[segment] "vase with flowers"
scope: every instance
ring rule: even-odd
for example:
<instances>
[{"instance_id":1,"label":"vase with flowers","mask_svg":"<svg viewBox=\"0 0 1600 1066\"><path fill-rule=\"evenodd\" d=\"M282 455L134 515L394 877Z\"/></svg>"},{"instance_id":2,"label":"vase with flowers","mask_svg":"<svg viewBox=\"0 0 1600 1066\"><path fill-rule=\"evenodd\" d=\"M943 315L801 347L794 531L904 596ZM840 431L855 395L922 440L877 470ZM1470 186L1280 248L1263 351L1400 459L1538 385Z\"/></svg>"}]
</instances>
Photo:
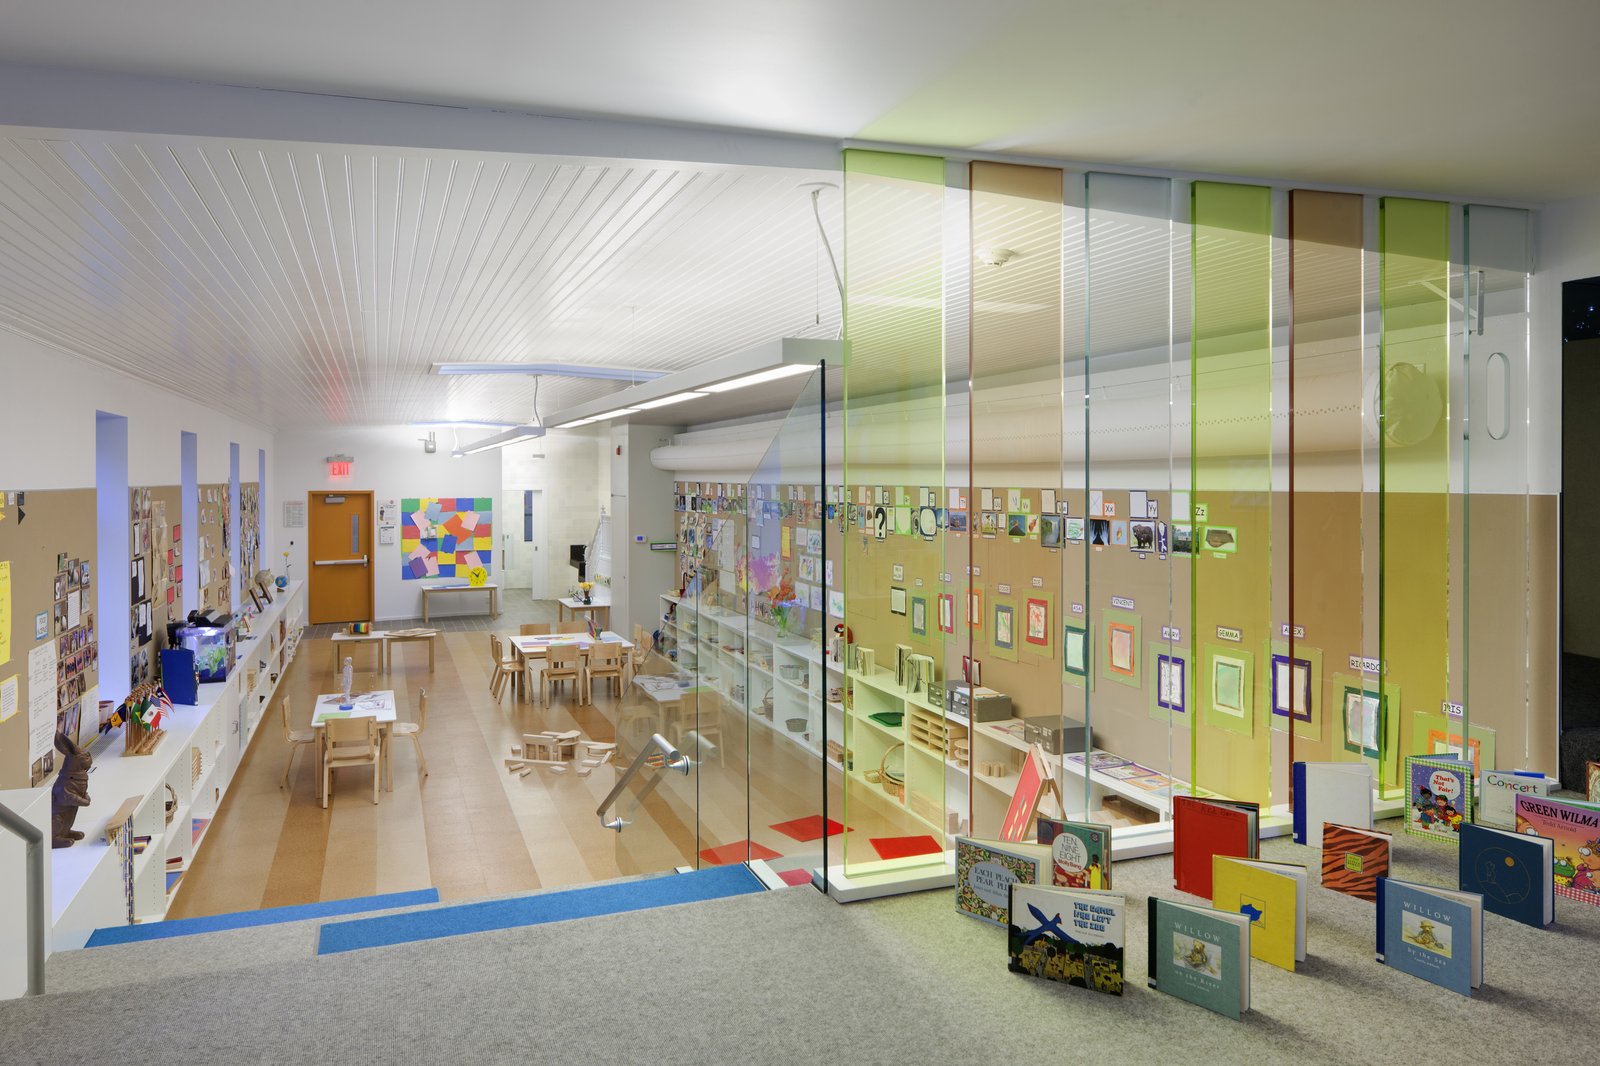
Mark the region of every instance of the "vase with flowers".
<instances>
[{"instance_id":1,"label":"vase with flowers","mask_svg":"<svg viewBox=\"0 0 1600 1066\"><path fill-rule=\"evenodd\" d=\"M587 581L583 581L579 583L579 597L584 605L592 604L592 598L593 582Z\"/></svg>"},{"instance_id":2,"label":"vase with flowers","mask_svg":"<svg viewBox=\"0 0 1600 1066\"><path fill-rule=\"evenodd\" d=\"M772 623L780 636L787 636L799 613L804 611L805 606L796 596L791 579L785 574L777 584L767 589L760 594Z\"/></svg>"}]
</instances>

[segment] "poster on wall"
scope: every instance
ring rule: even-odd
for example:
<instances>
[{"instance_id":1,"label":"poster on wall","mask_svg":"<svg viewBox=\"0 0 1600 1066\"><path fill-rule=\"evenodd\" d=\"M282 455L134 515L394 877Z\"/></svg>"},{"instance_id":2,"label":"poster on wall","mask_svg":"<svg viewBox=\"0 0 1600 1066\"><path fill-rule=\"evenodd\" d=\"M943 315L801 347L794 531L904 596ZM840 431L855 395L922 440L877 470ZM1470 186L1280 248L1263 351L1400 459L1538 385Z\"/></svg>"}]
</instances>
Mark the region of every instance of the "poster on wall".
<instances>
[{"instance_id":1,"label":"poster on wall","mask_svg":"<svg viewBox=\"0 0 1600 1066\"><path fill-rule=\"evenodd\" d=\"M57 671L58 656L56 641L48 641L31 649L28 659L28 714L30 786L37 787L54 769L54 734L56 723L58 682Z\"/></svg>"},{"instance_id":2,"label":"poster on wall","mask_svg":"<svg viewBox=\"0 0 1600 1066\"><path fill-rule=\"evenodd\" d=\"M492 560L492 499L485 497L458 497L454 498L404 498L401 503L401 529L402 579L409 580L442 577L464 577L475 568L490 571Z\"/></svg>"}]
</instances>

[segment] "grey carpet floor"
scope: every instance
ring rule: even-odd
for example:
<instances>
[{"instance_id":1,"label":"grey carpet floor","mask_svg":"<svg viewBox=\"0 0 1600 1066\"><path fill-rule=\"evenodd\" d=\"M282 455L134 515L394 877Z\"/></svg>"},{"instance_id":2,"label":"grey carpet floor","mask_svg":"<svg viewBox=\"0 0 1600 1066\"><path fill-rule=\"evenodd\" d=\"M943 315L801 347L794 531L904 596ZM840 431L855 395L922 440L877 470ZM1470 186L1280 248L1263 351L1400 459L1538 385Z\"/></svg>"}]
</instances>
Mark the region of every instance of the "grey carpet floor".
<instances>
[{"instance_id":1,"label":"grey carpet floor","mask_svg":"<svg viewBox=\"0 0 1600 1066\"><path fill-rule=\"evenodd\" d=\"M1253 968L1254 1010L1238 1023L1144 988L1145 895L1172 895L1169 857L1117 864L1117 886L1135 903L1129 936L1127 993L1120 999L1010 974L1004 968L1004 931L955 915L949 890L841 907L807 888L311 959L274 959L228 972L181 976L0 1004L0 1063L392 1063L477 1062L709 1064L736 1063L1204 1063L1527 1062L1564 1057L1582 1047L1596 1016L1600 909L1558 900L1558 926L1538 931L1492 916L1487 919L1485 987L1469 1000L1374 963L1372 905L1312 888L1308 962L1294 975L1257 962ZM1453 879L1454 852L1402 838L1395 847L1396 876L1443 884ZM1310 862L1310 850L1270 840L1264 855Z\"/></svg>"}]
</instances>

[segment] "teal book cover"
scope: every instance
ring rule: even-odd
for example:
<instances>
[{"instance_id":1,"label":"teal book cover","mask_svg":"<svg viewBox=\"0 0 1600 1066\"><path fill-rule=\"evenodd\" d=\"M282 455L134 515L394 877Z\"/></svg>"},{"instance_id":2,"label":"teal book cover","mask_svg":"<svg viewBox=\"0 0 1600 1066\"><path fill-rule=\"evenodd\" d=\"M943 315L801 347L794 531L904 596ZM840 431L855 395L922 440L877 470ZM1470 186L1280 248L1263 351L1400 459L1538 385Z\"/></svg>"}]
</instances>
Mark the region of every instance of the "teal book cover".
<instances>
[{"instance_id":1,"label":"teal book cover","mask_svg":"<svg viewBox=\"0 0 1600 1066\"><path fill-rule=\"evenodd\" d=\"M1149 897L1147 968L1149 986L1236 1020L1249 1008L1250 924L1246 916Z\"/></svg>"}]
</instances>

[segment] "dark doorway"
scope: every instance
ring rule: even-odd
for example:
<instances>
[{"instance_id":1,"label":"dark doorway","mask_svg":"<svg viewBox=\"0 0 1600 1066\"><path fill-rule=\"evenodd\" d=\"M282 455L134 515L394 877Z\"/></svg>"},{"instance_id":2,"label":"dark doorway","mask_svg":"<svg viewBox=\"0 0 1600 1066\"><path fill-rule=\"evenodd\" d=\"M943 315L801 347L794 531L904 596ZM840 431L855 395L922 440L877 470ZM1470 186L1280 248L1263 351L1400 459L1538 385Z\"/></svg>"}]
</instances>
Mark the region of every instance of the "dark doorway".
<instances>
[{"instance_id":1,"label":"dark doorway","mask_svg":"<svg viewBox=\"0 0 1600 1066\"><path fill-rule=\"evenodd\" d=\"M1561 546L1561 609L1562 661L1560 721L1562 778L1567 787L1582 788L1584 761L1600 757L1600 550L1600 476L1595 461L1600 451L1600 325L1600 281L1599 277L1564 283L1563 290Z\"/></svg>"}]
</instances>

